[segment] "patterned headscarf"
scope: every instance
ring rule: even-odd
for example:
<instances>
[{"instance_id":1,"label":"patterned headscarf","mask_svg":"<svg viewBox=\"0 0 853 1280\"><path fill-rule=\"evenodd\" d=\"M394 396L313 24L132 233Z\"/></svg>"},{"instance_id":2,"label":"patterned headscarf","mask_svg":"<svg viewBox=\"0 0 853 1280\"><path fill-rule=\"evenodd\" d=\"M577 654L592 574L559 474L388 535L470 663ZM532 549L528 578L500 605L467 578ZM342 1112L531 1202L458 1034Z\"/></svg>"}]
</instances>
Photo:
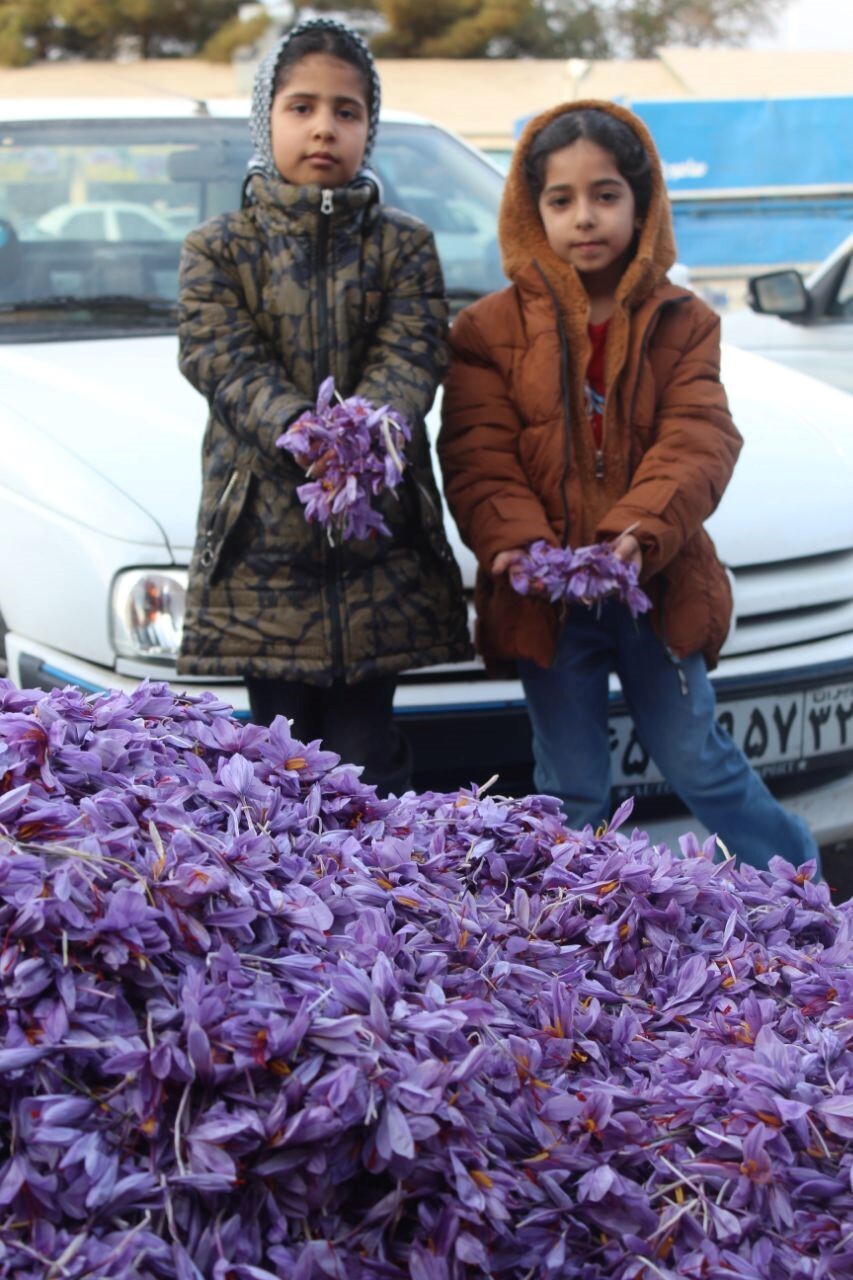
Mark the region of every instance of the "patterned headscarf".
<instances>
[{"instance_id":1,"label":"patterned headscarf","mask_svg":"<svg viewBox=\"0 0 853 1280\"><path fill-rule=\"evenodd\" d=\"M376 66L367 45L360 35L343 23L334 19L321 17L305 20L294 26L261 60L254 80L249 128L255 151L249 162L247 174L261 173L272 178L281 179L273 158L270 125L270 117L277 71L284 54L295 37L314 30L329 30L343 35L365 63L369 78L369 123L365 154L366 161L374 144L379 121L381 90Z\"/></svg>"}]
</instances>

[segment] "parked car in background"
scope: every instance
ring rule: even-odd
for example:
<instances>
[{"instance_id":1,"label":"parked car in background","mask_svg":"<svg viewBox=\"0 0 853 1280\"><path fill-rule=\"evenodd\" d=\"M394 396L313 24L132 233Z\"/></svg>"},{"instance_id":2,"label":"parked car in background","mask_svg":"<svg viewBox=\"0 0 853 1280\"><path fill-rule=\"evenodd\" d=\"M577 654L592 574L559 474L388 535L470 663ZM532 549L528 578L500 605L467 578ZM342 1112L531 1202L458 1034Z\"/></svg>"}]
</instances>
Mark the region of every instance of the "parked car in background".
<instances>
[{"instance_id":1,"label":"parked car in background","mask_svg":"<svg viewBox=\"0 0 853 1280\"><path fill-rule=\"evenodd\" d=\"M0 497L0 628L9 675L21 686L131 687L142 679L173 680L200 485L199 453L207 406L178 372L174 309L180 244L176 241L26 239L24 223L66 203L130 200L186 225L237 205L249 147L245 103L169 101L1 102L0 106ZM744 351L727 349L723 375L747 446L710 530L733 577L737 617L715 677L721 716L772 787L811 823L824 846L853 835L853 397ZM503 174L480 154L427 120L384 115L374 159L388 200L432 220L455 307L502 283L494 233ZM451 786L499 775L498 790L530 787L530 740L520 684L513 679L492 679L475 663L406 674L395 703L415 745L417 780L422 785ZM643 819L659 839L684 830L687 821L638 741L613 680L611 738L617 792L638 794ZM180 679L187 688L209 687L245 715L248 701L240 683ZM473 587L474 560L449 528L467 586Z\"/></svg>"},{"instance_id":2,"label":"parked car in background","mask_svg":"<svg viewBox=\"0 0 853 1280\"><path fill-rule=\"evenodd\" d=\"M852 232L830 256L805 278L794 269L769 272L754 276L748 282L749 310L735 311L723 317L723 333L726 341L761 354L853 393L853 236Z\"/></svg>"},{"instance_id":3,"label":"parked car in background","mask_svg":"<svg viewBox=\"0 0 853 1280\"><path fill-rule=\"evenodd\" d=\"M182 240L185 231L147 205L126 201L83 201L62 204L41 215L32 225L28 235L44 236L72 240L113 242L126 240L143 241ZM25 228L21 238L29 238Z\"/></svg>"}]
</instances>

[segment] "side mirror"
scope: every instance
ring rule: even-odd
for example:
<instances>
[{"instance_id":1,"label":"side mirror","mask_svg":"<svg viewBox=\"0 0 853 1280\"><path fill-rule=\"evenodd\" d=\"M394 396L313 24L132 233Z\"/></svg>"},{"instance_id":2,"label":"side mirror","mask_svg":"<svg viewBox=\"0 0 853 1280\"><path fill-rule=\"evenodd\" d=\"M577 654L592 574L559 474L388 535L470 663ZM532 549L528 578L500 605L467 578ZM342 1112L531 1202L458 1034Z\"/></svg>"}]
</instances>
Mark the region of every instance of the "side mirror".
<instances>
[{"instance_id":1,"label":"side mirror","mask_svg":"<svg viewBox=\"0 0 853 1280\"><path fill-rule=\"evenodd\" d=\"M748 298L750 307L756 312L777 315L785 318L802 317L808 314L810 306L810 299L799 271L791 269L782 271L771 272L750 278L748 282Z\"/></svg>"}]
</instances>

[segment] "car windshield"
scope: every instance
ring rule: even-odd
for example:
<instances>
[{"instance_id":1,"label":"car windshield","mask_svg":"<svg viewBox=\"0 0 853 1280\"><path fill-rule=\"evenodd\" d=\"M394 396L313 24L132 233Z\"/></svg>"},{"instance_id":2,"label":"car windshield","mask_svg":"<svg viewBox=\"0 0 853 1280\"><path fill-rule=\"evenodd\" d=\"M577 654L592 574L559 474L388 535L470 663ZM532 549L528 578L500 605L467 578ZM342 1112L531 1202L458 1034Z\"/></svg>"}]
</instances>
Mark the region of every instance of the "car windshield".
<instances>
[{"instance_id":1,"label":"car windshield","mask_svg":"<svg viewBox=\"0 0 853 1280\"><path fill-rule=\"evenodd\" d=\"M250 147L246 119L202 117L182 119L75 120L5 124L0 139L0 341L67 336L67 332L165 330L173 327L181 240L191 228L212 215L237 208ZM504 284L495 232L503 176L485 159L439 128L415 123L383 122L372 163L383 184L385 202L415 214L434 229L450 298L460 304Z\"/></svg>"}]
</instances>

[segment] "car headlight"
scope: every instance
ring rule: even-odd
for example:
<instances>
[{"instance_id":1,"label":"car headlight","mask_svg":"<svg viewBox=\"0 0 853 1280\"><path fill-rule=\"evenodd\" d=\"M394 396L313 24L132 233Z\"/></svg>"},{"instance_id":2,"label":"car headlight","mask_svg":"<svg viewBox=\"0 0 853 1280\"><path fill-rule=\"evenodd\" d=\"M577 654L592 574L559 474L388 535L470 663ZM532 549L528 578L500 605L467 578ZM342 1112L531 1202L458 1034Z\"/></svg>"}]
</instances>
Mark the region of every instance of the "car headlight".
<instances>
[{"instance_id":1,"label":"car headlight","mask_svg":"<svg viewBox=\"0 0 853 1280\"><path fill-rule=\"evenodd\" d=\"M123 657L148 659L173 660L177 657L182 636L187 584L187 571L174 569L164 570L135 569L122 572L114 582L111 605L111 622L113 643L117 654Z\"/></svg>"}]
</instances>

